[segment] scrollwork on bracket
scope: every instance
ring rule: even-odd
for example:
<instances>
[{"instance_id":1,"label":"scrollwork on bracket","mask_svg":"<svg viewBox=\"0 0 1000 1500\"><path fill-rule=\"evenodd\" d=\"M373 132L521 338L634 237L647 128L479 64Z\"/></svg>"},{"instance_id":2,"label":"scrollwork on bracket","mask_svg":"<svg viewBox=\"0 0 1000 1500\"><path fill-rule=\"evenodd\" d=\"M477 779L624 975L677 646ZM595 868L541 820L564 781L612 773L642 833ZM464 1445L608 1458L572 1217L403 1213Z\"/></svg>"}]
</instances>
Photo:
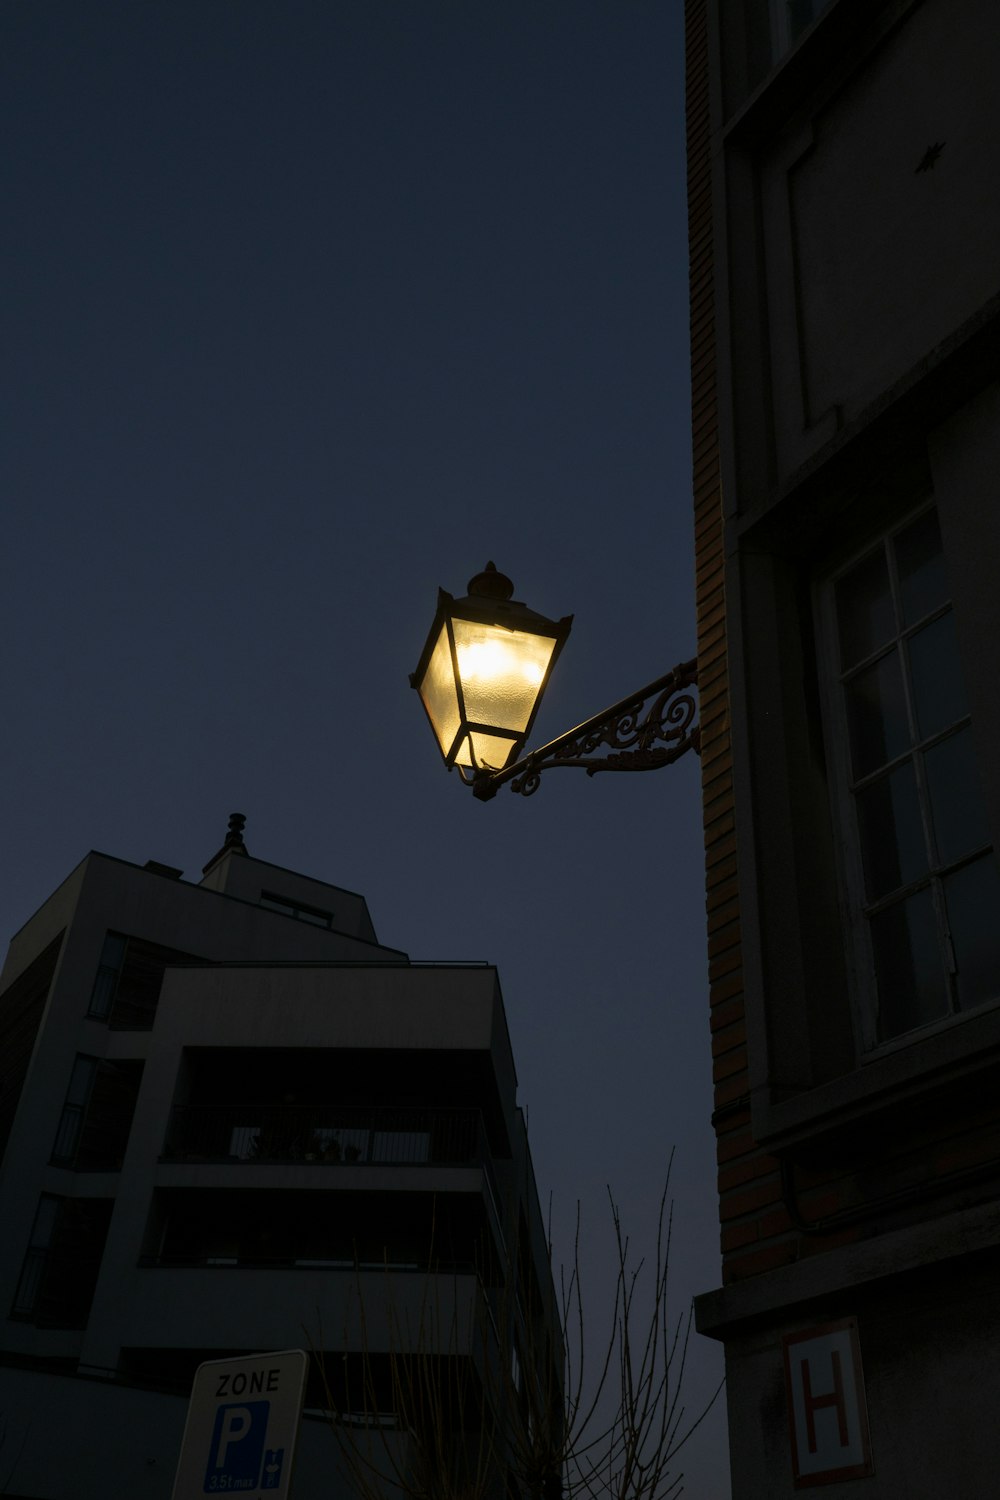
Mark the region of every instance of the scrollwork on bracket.
<instances>
[{"instance_id":1,"label":"scrollwork on bracket","mask_svg":"<svg viewBox=\"0 0 1000 1500\"><path fill-rule=\"evenodd\" d=\"M700 727L696 724L697 700L690 690L697 687L697 660L680 663L668 674L498 773L479 773L473 783L474 795L486 801L492 797L503 783L510 781L512 792L529 797L538 789L542 772L554 768L579 767L591 776L602 771L635 771L655 769L674 762L691 749L700 754ZM597 755L603 748L609 753Z\"/></svg>"}]
</instances>

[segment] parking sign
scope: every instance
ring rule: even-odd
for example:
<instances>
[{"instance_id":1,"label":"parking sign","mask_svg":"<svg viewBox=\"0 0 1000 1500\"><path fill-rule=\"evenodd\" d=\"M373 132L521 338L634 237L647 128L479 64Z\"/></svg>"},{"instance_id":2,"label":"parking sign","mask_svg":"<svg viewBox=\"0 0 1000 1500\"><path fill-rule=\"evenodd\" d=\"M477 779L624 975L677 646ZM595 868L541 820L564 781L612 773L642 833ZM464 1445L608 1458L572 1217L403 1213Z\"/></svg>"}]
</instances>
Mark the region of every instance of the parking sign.
<instances>
[{"instance_id":1,"label":"parking sign","mask_svg":"<svg viewBox=\"0 0 1000 1500\"><path fill-rule=\"evenodd\" d=\"M173 1492L173 1500L203 1500L207 1496L239 1494L247 1500L285 1500L288 1496L309 1358L302 1349L205 1362L196 1371Z\"/></svg>"}]
</instances>

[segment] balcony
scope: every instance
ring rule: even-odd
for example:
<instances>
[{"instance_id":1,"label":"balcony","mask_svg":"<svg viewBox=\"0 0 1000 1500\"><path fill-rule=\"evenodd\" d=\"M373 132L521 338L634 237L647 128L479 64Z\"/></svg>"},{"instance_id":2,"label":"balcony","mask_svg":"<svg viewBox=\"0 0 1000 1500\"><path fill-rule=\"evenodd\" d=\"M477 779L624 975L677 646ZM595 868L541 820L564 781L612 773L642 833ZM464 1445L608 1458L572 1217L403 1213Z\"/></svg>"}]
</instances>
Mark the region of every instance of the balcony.
<instances>
[{"instance_id":1,"label":"balcony","mask_svg":"<svg viewBox=\"0 0 1000 1500\"><path fill-rule=\"evenodd\" d=\"M481 1113L473 1109L452 1110L419 1108L397 1109L374 1107L262 1107L254 1104L214 1106L187 1105L176 1108L171 1115L161 1161L178 1162L271 1164L284 1163L314 1163L324 1165L481 1165L490 1173L490 1158Z\"/></svg>"}]
</instances>

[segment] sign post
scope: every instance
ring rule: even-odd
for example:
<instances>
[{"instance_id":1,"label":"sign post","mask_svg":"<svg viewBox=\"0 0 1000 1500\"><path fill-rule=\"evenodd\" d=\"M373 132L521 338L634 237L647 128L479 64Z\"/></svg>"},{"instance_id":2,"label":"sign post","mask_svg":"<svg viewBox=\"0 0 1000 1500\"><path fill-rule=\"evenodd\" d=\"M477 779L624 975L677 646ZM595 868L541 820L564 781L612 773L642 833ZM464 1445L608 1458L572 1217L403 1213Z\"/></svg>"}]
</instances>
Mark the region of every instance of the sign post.
<instances>
[{"instance_id":1,"label":"sign post","mask_svg":"<svg viewBox=\"0 0 1000 1500\"><path fill-rule=\"evenodd\" d=\"M183 1436L172 1500L203 1500L206 1495L241 1494L249 1500L287 1500L305 1390L309 1356L299 1349L204 1362L196 1372Z\"/></svg>"}]
</instances>

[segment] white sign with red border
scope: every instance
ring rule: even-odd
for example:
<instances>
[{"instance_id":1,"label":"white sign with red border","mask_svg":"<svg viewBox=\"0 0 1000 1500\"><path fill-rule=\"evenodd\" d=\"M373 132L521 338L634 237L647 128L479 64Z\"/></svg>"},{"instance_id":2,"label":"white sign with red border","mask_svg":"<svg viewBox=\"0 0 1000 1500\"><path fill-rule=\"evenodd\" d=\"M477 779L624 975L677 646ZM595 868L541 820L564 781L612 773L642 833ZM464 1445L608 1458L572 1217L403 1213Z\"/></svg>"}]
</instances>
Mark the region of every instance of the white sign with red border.
<instances>
[{"instance_id":1,"label":"white sign with red border","mask_svg":"<svg viewBox=\"0 0 1000 1500\"><path fill-rule=\"evenodd\" d=\"M857 1320L850 1318L783 1336L783 1344L794 1480L796 1488L870 1476L874 1471L872 1459Z\"/></svg>"}]
</instances>

